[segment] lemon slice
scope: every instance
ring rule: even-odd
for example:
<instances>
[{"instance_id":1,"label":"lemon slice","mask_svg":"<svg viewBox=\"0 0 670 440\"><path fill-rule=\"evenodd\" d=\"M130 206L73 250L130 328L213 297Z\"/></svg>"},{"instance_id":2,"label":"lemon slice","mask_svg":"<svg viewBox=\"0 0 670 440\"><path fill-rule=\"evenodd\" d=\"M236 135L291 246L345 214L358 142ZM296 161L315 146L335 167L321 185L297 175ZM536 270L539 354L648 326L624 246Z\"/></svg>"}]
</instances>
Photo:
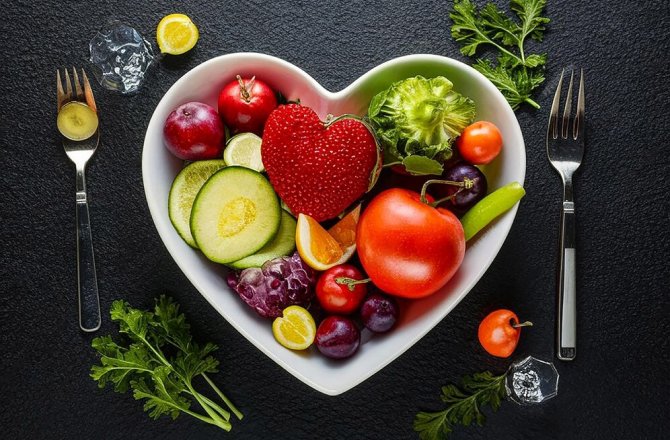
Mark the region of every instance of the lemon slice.
<instances>
[{"instance_id":1,"label":"lemon slice","mask_svg":"<svg viewBox=\"0 0 670 440\"><path fill-rule=\"evenodd\" d=\"M198 41L199 35L198 29L188 16L181 14L171 14L166 16L159 22L156 32L156 36L159 47L162 53L174 55L182 54L192 49Z\"/></svg>"},{"instance_id":2,"label":"lemon slice","mask_svg":"<svg viewBox=\"0 0 670 440\"><path fill-rule=\"evenodd\" d=\"M361 207L357 207L328 231L323 228L317 221L307 214L299 214L296 229L296 246L303 261L315 270L324 271L336 265L344 263L349 260L356 250L355 233Z\"/></svg>"},{"instance_id":3,"label":"lemon slice","mask_svg":"<svg viewBox=\"0 0 670 440\"><path fill-rule=\"evenodd\" d=\"M254 133L240 133L230 138L226 145L224 152L223 158L226 164L230 166L240 166L252 169L259 172L265 171L262 161L261 152L261 147L262 139Z\"/></svg>"},{"instance_id":4,"label":"lemon slice","mask_svg":"<svg viewBox=\"0 0 670 440\"><path fill-rule=\"evenodd\" d=\"M277 318L273 321L272 328L273 334L276 340L284 347L294 350L303 350L309 347L313 343L316 333L316 325L314 320L310 313L302 307L294 305L288 307L283 310L283 316Z\"/></svg>"},{"instance_id":5,"label":"lemon slice","mask_svg":"<svg viewBox=\"0 0 670 440\"><path fill-rule=\"evenodd\" d=\"M76 101L72 101L62 106L57 116L57 126L62 135L69 139L76 141L80 141L90 138L96 131L98 127L98 118L96 112L87 105L81 102Z\"/></svg>"}]
</instances>

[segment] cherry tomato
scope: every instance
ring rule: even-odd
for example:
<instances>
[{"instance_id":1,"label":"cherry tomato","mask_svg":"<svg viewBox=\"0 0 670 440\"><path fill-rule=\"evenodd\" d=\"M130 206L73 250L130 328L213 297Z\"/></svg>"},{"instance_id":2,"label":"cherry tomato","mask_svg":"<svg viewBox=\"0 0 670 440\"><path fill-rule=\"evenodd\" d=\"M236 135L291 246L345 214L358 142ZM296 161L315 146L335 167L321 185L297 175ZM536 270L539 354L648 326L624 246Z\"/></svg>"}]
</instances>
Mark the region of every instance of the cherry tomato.
<instances>
[{"instance_id":1,"label":"cherry tomato","mask_svg":"<svg viewBox=\"0 0 670 440\"><path fill-rule=\"evenodd\" d=\"M478 121L466 127L456 141L456 146L461 157L468 162L475 165L489 164L501 151L503 142L501 132L493 123L486 121Z\"/></svg>"},{"instance_id":2,"label":"cherry tomato","mask_svg":"<svg viewBox=\"0 0 670 440\"><path fill-rule=\"evenodd\" d=\"M506 358L510 356L516 348L520 337L521 327L533 325L529 322L519 323L519 319L515 313L509 310L504 309L500 309L491 313L484 318L480 324L478 331L478 336L480 343L485 350L490 354L497 357Z\"/></svg>"},{"instance_id":3,"label":"cherry tomato","mask_svg":"<svg viewBox=\"0 0 670 440\"><path fill-rule=\"evenodd\" d=\"M357 310L365 297L367 292L367 288L366 283L370 280L365 280L360 271L354 266L347 264L342 264L333 267L325 271L320 277L316 286L316 295L322 308L328 312L340 314L349 314Z\"/></svg>"},{"instance_id":4,"label":"cherry tomato","mask_svg":"<svg viewBox=\"0 0 670 440\"><path fill-rule=\"evenodd\" d=\"M357 230L357 250L361 264L373 283L381 290L392 295L410 298L424 297L437 291L447 283L459 268L465 254L465 242L463 229L457 217L446 209L433 207L422 202L419 194L406 189L394 188L385 191L376 196L365 209L361 215Z\"/></svg>"},{"instance_id":5,"label":"cherry tomato","mask_svg":"<svg viewBox=\"0 0 670 440\"><path fill-rule=\"evenodd\" d=\"M274 91L264 82L254 77L250 79L243 79L238 74L237 79L224 86L219 95L218 104L218 112L223 121L234 133L247 132L252 132L260 136L268 116L278 106Z\"/></svg>"}]
</instances>

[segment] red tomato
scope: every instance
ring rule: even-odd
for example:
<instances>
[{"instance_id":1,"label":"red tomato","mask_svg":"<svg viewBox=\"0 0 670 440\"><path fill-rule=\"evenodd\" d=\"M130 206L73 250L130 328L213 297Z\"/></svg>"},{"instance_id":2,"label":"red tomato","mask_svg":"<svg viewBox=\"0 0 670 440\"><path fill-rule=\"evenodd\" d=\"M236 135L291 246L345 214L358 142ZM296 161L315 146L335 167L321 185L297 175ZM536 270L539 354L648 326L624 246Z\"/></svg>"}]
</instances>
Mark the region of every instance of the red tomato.
<instances>
[{"instance_id":1,"label":"red tomato","mask_svg":"<svg viewBox=\"0 0 670 440\"><path fill-rule=\"evenodd\" d=\"M218 102L218 112L224 123L235 133L252 132L260 136L268 116L278 106L274 91L264 82L254 77L250 79L243 79L238 75L236 80L229 83L220 91Z\"/></svg>"},{"instance_id":2,"label":"red tomato","mask_svg":"<svg viewBox=\"0 0 670 440\"><path fill-rule=\"evenodd\" d=\"M348 314L357 310L365 297L367 292L366 283L370 280L365 280L360 271L354 266L347 264L342 264L333 267L325 271L320 277L316 286L316 295L323 309L331 313Z\"/></svg>"},{"instance_id":3,"label":"red tomato","mask_svg":"<svg viewBox=\"0 0 670 440\"><path fill-rule=\"evenodd\" d=\"M506 358L510 356L516 348L520 337L521 327L533 325L529 321L519 325L519 320L516 314L509 310L501 309L493 312L484 318L480 324L478 331L478 336L480 343L485 350L490 354L497 357Z\"/></svg>"},{"instance_id":4,"label":"red tomato","mask_svg":"<svg viewBox=\"0 0 670 440\"><path fill-rule=\"evenodd\" d=\"M501 132L493 123L486 121L478 121L466 127L456 141L456 146L461 157L468 162L475 165L489 164L501 151L503 142Z\"/></svg>"},{"instance_id":5,"label":"red tomato","mask_svg":"<svg viewBox=\"0 0 670 440\"><path fill-rule=\"evenodd\" d=\"M394 188L382 192L373 199L361 215L357 230L357 250L361 264L373 283L383 291L400 297L415 298L427 296L437 291L447 283L459 268L465 254L465 242L463 229L457 217L446 209L433 207L422 202L418 193L409 190Z\"/></svg>"}]
</instances>

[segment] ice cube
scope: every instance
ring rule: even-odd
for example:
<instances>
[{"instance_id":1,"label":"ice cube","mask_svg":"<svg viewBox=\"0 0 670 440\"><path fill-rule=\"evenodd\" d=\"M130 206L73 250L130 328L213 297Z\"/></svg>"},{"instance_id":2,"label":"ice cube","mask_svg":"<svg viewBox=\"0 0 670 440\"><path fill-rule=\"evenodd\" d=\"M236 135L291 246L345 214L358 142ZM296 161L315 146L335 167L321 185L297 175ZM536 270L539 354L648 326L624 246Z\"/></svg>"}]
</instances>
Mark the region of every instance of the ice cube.
<instances>
[{"instance_id":1,"label":"ice cube","mask_svg":"<svg viewBox=\"0 0 670 440\"><path fill-rule=\"evenodd\" d=\"M102 86L110 90L117 91L123 94L135 93L142 84L145 79L148 69L154 58L152 46L138 31L131 27L120 23L115 23L97 32L89 44L90 54L90 60L93 65L96 77Z\"/></svg>"},{"instance_id":2,"label":"ice cube","mask_svg":"<svg viewBox=\"0 0 670 440\"><path fill-rule=\"evenodd\" d=\"M519 404L524 405L540 403L557 395L558 383L559 375L555 367L552 363L540 360L529 355L528 357L511 365L507 373L505 381L505 385L508 396L513 401Z\"/></svg>"}]
</instances>

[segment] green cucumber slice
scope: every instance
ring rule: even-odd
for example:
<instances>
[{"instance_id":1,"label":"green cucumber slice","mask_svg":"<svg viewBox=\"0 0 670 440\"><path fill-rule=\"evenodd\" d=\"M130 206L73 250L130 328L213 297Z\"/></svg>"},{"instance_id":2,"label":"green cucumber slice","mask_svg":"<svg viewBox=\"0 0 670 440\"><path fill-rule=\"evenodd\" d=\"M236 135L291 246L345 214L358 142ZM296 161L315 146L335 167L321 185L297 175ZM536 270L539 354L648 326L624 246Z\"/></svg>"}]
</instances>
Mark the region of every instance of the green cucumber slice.
<instances>
[{"instance_id":1,"label":"green cucumber slice","mask_svg":"<svg viewBox=\"0 0 670 440\"><path fill-rule=\"evenodd\" d=\"M252 267L261 267L266 261L292 253L295 249L296 220L287 212L282 210L279 229L275 237L266 245L254 254L229 264L228 266L235 269L244 269Z\"/></svg>"},{"instance_id":2,"label":"green cucumber slice","mask_svg":"<svg viewBox=\"0 0 670 440\"><path fill-rule=\"evenodd\" d=\"M234 262L255 253L274 238L279 228L281 216L279 200L268 180L260 173L244 167L230 166L218 171L203 185L194 202L190 220L191 231L196 243L205 256L212 261L224 264Z\"/></svg>"},{"instance_id":3,"label":"green cucumber slice","mask_svg":"<svg viewBox=\"0 0 670 440\"><path fill-rule=\"evenodd\" d=\"M193 203L198 193L205 182L217 171L225 166L225 161L220 159L210 160L196 161L189 164L180 171L175 178L172 184L168 198L168 211L170 220L178 233L185 242L190 246L197 249L197 245L191 233L190 226L190 219Z\"/></svg>"},{"instance_id":4,"label":"green cucumber slice","mask_svg":"<svg viewBox=\"0 0 670 440\"><path fill-rule=\"evenodd\" d=\"M464 230L465 240L469 240L492 221L503 213L512 208L525 194L524 188L518 182L514 181L499 188L485 197L476 204L460 219Z\"/></svg>"}]
</instances>

